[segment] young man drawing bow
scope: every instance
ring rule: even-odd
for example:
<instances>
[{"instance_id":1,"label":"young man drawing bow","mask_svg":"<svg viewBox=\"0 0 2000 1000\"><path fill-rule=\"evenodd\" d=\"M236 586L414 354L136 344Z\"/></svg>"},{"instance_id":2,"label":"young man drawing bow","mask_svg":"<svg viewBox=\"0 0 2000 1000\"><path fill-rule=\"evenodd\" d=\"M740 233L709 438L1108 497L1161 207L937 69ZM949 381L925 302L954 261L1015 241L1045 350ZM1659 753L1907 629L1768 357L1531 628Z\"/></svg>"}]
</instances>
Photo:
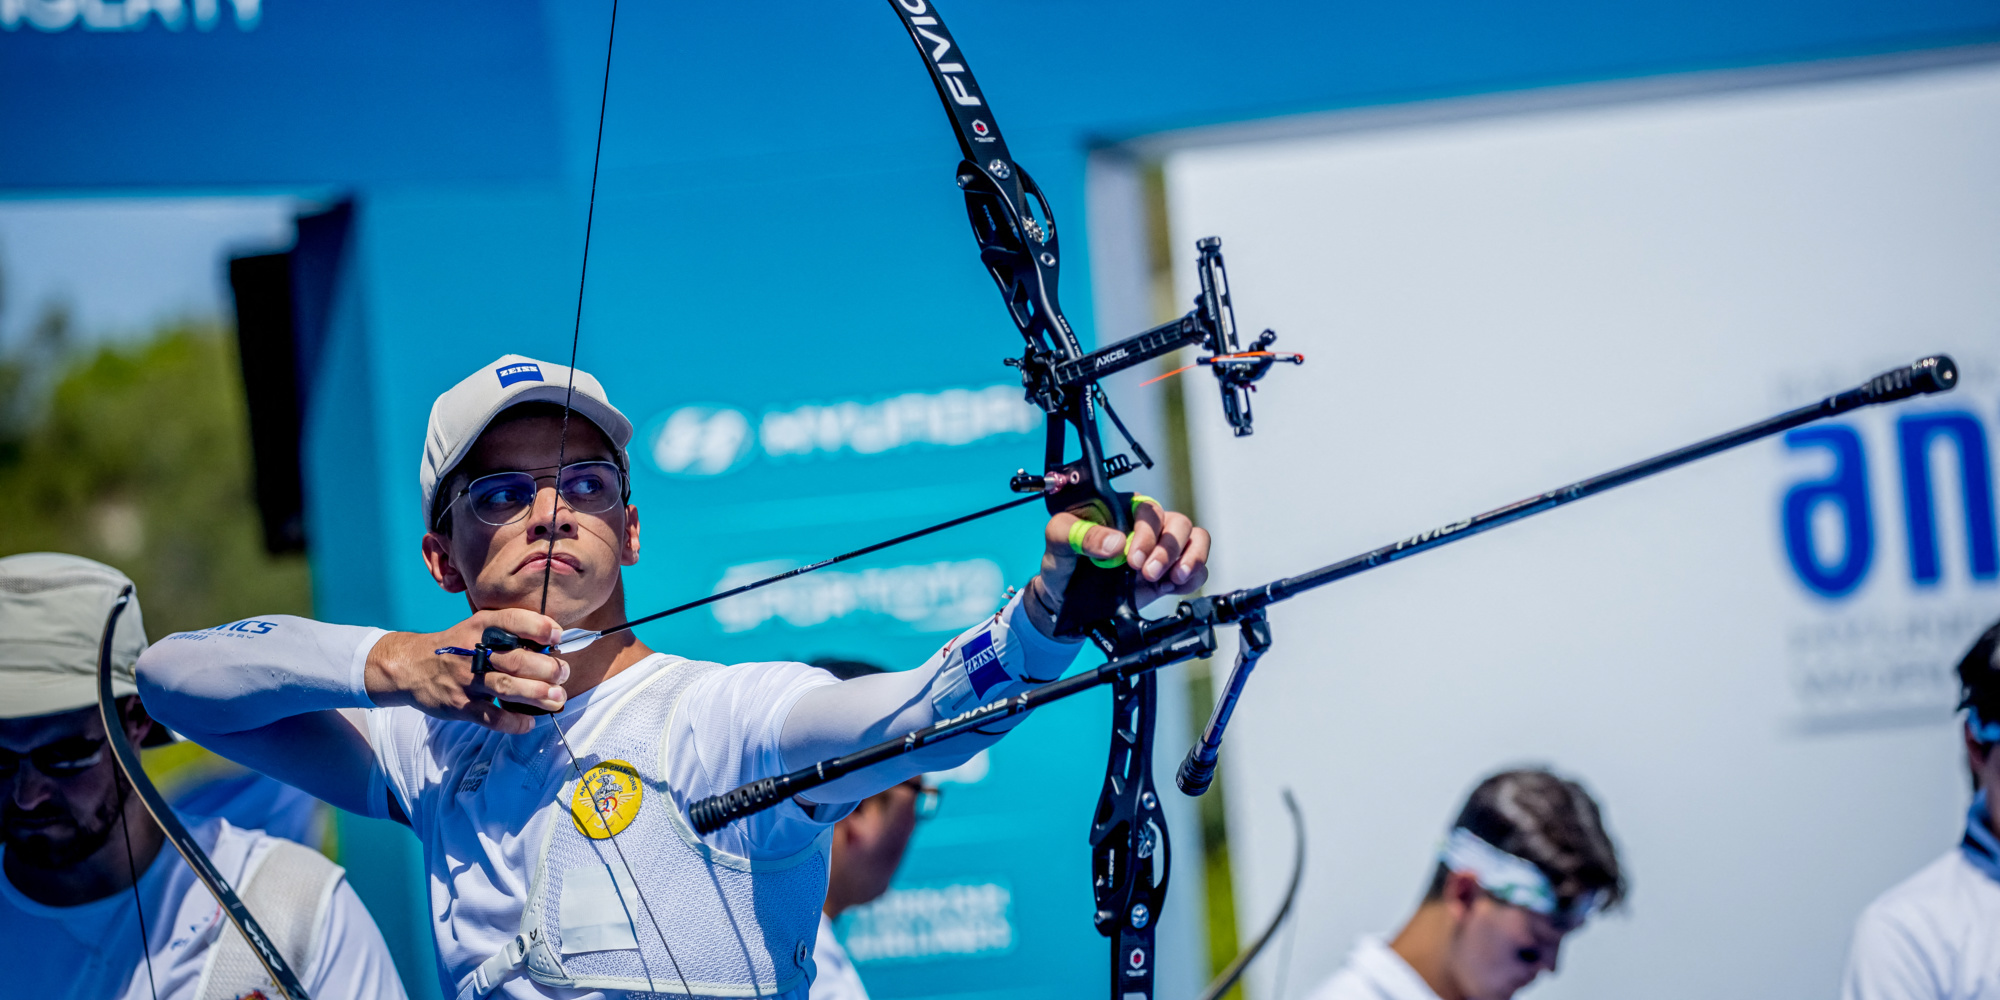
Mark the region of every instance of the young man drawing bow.
<instances>
[{"instance_id":1,"label":"young man drawing bow","mask_svg":"<svg viewBox=\"0 0 2000 1000\"><path fill-rule=\"evenodd\" d=\"M441 976L455 996L568 997L575 990L804 997L826 880L827 831L855 802L924 772L954 767L1003 735L1018 719L859 772L703 837L683 821L688 802L902 734L1062 674L1080 646L1053 628L1077 558L1127 556L1142 603L1202 585L1209 537L1183 516L1142 501L1131 537L1099 525L1070 537L1076 517L1059 513L1045 525L1040 573L1012 601L915 669L840 682L805 663L720 665L652 651L627 631L559 656L519 650L494 655L492 672L475 678L468 658L440 650L474 646L489 625L550 645L565 628L601 629L627 620L622 571L641 559L641 517L628 492L630 425L591 375L509 354L440 395L431 413L421 474L426 525L421 554L439 587L465 595L473 615L444 632L418 635L272 615L258 628L179 633L156 644L139 663L141 686L158 716L193 739L353 811L405 821L423 842ZM496 708L493 698L552 711L534 718Z\"/></svg>"}]
</instances>

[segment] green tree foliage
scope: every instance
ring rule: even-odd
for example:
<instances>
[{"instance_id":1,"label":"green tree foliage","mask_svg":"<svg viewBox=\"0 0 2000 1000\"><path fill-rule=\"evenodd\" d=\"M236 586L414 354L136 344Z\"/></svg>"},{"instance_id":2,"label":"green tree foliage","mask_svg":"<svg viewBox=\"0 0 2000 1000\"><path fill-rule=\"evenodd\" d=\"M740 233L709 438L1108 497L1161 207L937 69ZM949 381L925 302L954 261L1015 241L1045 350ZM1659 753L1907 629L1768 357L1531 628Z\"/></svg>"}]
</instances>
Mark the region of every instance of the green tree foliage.
<instances>
[{"instance_id":1,"label":"green tree foliage","mask_svg":"<svg viewBox=\"0 0 2000 1000\"><path fill-rule=\"evenodd\" d=\"M137 585L149 638L261 614L310 612L309 581L304 557L266 555L253 496L246 410L233 337L220 326L191 322L167 325L145 341L102 346L81 354L69 350L67 322L60 310L49 310L20 347L0 364L0 496L8 509L0 518L0 555L32 551L63 551L99 560L124 570Z\"/></svg>"}]
</instances>

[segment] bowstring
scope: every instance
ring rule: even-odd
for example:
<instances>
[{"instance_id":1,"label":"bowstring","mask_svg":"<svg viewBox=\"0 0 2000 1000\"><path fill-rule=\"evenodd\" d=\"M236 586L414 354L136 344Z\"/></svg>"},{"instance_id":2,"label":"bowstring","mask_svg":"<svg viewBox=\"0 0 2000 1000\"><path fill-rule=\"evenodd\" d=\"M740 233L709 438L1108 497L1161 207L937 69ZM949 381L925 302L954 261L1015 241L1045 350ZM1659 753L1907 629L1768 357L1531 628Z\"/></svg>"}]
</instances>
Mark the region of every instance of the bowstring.
<instances>
[{"instance_id":1,"label":"bowstring","mask_svg":"<svg viewBox=\"0 0 2000 1000\"><path fill-rule=\"evenodd\" d=\"M119 823L124 843L131 889L141 934L141 948L146 967L148 981L153 1000L157 1000L159 996L150 953L150 939L145 918L135 858L131 841L126 806L126 789L124 781L119 777L117 785L119 792L118 799Z\"/></svg>"},{"instance_id":2,"label":"bowstring","mask_svg":"<svg viewBox=\"0 0 2000 1000\"><path fill-rule=\"evenodd\" d=\"M578 291L559 439L556 477L539 612L546 615L557 535L555 516L562 502L562 468L566 461L566 439L572 408L591 241L594 224L595 197L598 183L619 1L613 0L609 27L588 201L585 237L582 249ZM578 790L587 794L638 897L651 925L665 950L685 994L692 995L684 975L612 829L611 820L590 788L574 752L559 721L551 719L551 724L577 778ZM646 969L648 990L654 990L650 969ZM613 878L614 889L622 895Z\"/></svg>"}]
</instances>

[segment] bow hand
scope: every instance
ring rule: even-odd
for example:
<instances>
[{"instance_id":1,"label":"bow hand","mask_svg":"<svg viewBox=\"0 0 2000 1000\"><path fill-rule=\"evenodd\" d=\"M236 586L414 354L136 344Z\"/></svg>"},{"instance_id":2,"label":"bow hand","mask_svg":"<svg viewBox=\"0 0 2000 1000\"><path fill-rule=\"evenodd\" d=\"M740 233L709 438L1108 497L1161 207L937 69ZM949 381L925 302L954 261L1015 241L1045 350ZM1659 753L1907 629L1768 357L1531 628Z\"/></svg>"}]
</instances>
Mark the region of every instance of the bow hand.
<instances>
[{"instance_id":1,"label":"bow hand","mask_svg":"<svg viewBox=\"0 0 2000 1000\"><path fill-rule=\"evenodd\" d=\"M1150 497L1134 497L1133 528L1129 536L1086 512L1058 512L1045 526L1045 547L1040 572L1033 582L1026 602L1031 621L1046 635L1059 638L1055 623L1084 558L1111 568L1122 566L1132 571L1136 606L1143 607L1163 597L1194 593L1206 582L1210 535L1183 514L1168 510ZM1095 586L1114 586L1117 578L1109 574L1088 574L1085 579Z\"/></svg>"}]
</instances>

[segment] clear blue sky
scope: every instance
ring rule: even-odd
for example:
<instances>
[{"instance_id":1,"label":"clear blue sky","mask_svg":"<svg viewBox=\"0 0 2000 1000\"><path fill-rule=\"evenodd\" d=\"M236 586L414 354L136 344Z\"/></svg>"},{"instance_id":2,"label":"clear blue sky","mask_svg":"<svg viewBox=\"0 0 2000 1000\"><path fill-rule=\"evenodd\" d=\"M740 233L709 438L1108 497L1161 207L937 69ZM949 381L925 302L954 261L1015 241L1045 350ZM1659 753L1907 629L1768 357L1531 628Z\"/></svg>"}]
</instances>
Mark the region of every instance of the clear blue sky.
<instances>
[{"instance_id":1,"label":"clear blue sky","mask_svg":"<svg viewBox=\"0 0 2000 1000\"><path fill-rule=\"evenodd\" d=\"M290 197L111 198L78 200L0 200L0 345L12 344L53 301L68 302L81 340L123 337L146 332L160 321L183 316L228 317L233 310L227 280L227 258L239 253L285 248L292 239L291 221L298 203Z\"/></svg>"}]
</instances>

